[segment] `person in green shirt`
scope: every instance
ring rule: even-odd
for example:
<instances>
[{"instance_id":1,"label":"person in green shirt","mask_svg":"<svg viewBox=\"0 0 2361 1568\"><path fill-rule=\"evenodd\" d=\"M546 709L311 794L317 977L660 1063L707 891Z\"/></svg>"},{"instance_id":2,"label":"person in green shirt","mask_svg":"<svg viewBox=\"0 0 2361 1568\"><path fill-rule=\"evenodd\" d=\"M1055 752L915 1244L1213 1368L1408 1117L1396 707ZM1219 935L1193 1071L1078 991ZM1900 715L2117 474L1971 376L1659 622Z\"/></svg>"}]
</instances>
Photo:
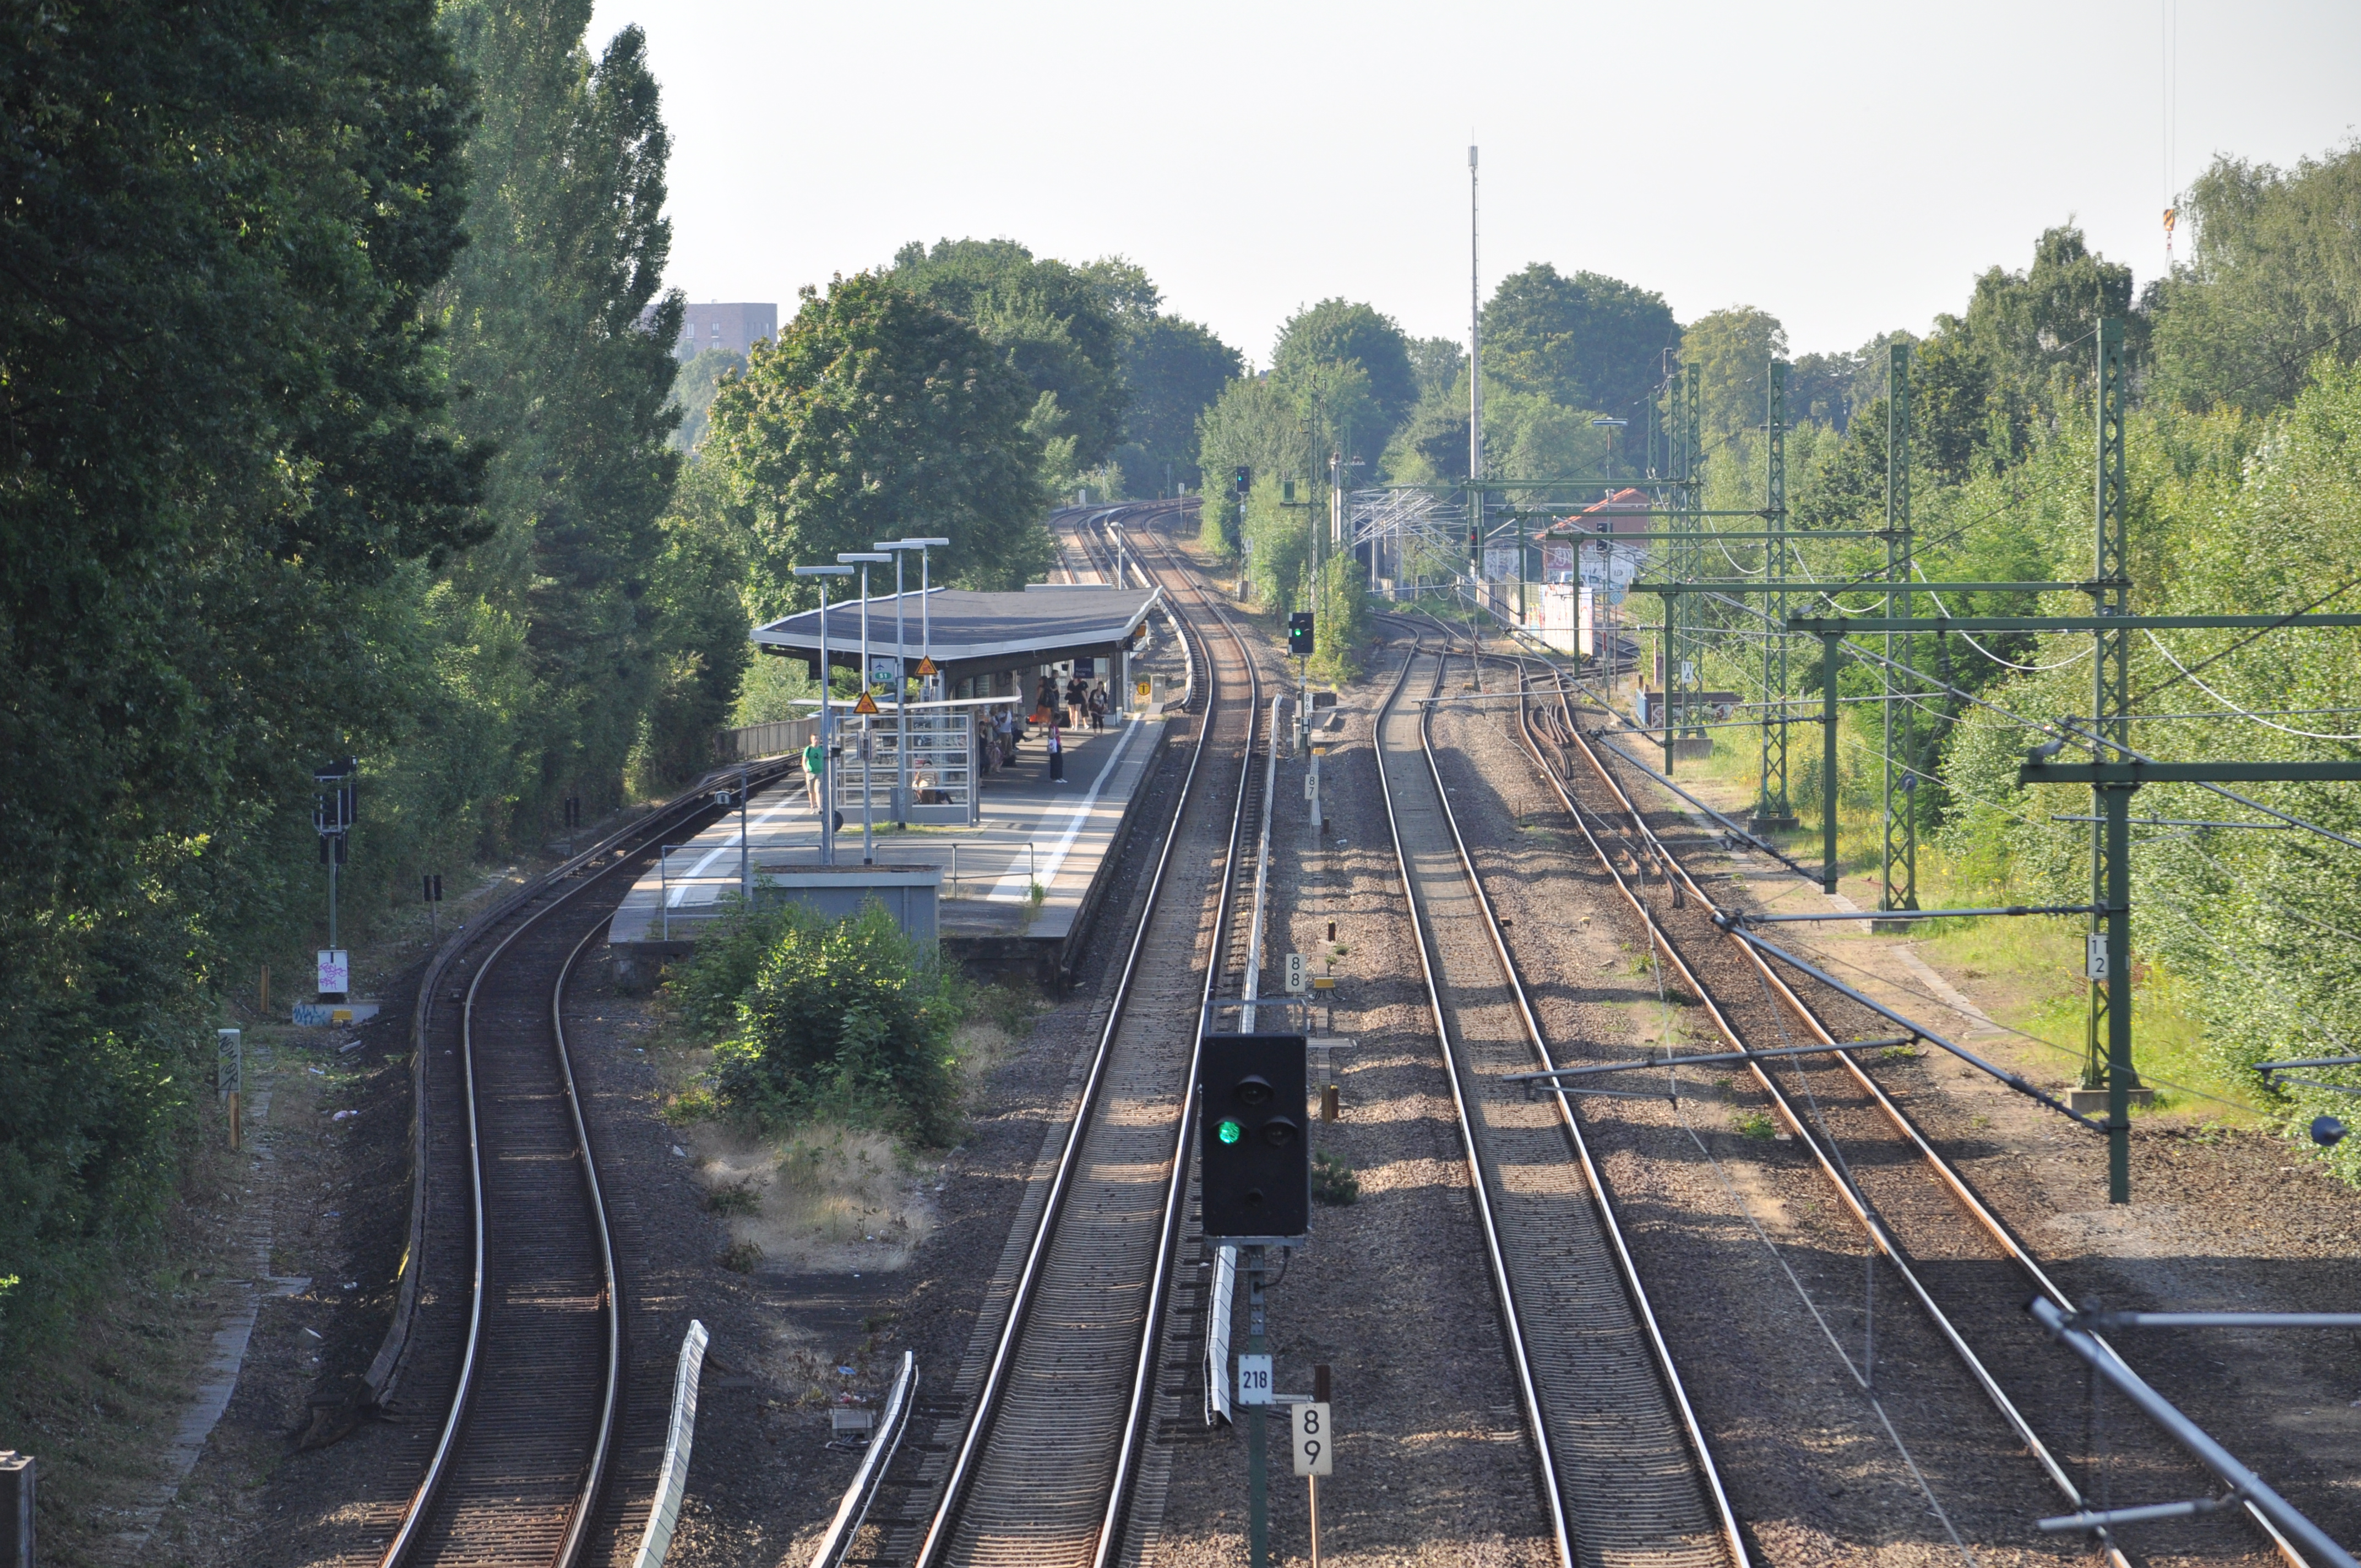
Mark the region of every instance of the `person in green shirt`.
<instances>
[{"instance_id":1,"label":"person in green shirt","mask_svg":"<svg viewBox=\"0 0 2361 1568\"><path fill-rule=\"evenodd\" d=\"M823 808L824 784L827 761L826 750L816 734L802 752L808 803L816 813Z\"/></svg>"}]
</instances>

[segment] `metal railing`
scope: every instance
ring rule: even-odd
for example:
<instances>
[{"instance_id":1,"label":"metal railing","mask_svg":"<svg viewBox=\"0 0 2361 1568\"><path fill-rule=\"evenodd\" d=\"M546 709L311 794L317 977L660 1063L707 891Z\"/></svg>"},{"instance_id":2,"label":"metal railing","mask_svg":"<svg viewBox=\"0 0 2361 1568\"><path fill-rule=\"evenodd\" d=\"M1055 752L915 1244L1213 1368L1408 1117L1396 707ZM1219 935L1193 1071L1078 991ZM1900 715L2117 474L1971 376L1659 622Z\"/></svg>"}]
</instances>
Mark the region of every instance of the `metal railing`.
<instances>
[{"instance_id":1,"label":"metal railing","mask_svg":"<svg viewBox=\"0 0 2361 1568\"><path fill-rule=\"evenodd\" d=\"M811 1560L811 1568L835 1568L861 1529L886 1468L904 1437L918 1379L913 1353L906 1351L899 1371L862 1462L828 1530Z\"/></svg>"},{"instance_id":2,"label":"metal railing","mask_svg":"<svg viewBox=\"0 0 2361 1568\"><path fill-rule=\"evenodd\" d=\"M715 736L716 759L725 763L799 751L808 745L817 729L816 718L802 718L767 722L723 729Z\"/></svg>"},{"instance_id":3,"label":"metal railing","mask_svg":"<svg viewBox=\"0 0 2361 1568\"><path fill-rule=\"evenodd\" d=\"M692 1320L684 1336L677 1364L674 1398L654 1503L633 1562L633 1568L660 1568L665 1559L682 1507L695 1428L700 1376L708 1340L708 1332L699 1321Z\"/></svg>"}]
</instances>

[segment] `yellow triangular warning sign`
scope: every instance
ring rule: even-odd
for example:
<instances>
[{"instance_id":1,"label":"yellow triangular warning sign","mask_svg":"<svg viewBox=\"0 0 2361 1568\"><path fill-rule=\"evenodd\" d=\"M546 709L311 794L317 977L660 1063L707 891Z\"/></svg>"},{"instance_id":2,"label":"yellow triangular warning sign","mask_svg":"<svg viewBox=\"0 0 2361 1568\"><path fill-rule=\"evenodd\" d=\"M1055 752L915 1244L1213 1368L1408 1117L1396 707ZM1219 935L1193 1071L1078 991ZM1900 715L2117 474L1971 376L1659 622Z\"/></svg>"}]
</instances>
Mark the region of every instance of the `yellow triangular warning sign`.
<instances>
[{"instance_id":1,"label":"yellow triangular warning sign","mask_svg":"<svg viewBox=\"0 0 2361 1568\"><path fill-rule=\"evenodd\" d=\"M855 714L864 716L876 716L880 710L869 692L864 691L860 696L853 708Z\"/></svg>"},{"instance_id":2,"label":"yellow triangular warning sign","mask_svg":"<svg viewBox=\"0 0 2361 1568\"><path fill-rule=\"evenodd\" d=\"M938 668L929 658L922 658L916 669L916 673L922 677L931 676L938 673Z\"/></svg>"}]
</instances>

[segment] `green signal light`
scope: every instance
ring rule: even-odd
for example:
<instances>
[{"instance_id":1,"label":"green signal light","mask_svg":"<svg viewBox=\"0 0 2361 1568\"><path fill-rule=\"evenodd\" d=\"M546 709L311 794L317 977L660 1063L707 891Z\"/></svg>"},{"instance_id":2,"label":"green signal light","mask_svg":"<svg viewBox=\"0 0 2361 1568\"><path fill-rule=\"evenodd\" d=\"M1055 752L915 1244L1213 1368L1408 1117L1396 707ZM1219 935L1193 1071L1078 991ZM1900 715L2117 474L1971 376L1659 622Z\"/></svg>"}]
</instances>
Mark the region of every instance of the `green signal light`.
<instances>
[{"instance_id":1,"label":"green signal light","mask_svg":"<svg viewBox=\"0 0 2361 1568\"><path fill-rule=\"evenodd\" d=\"M1236 1120L1225 1119L1217 1124L1216 1136L1223 1145L1234 1145L1239 1142L1243 1135L1243 1128Z\"/></svg>"}]
</instances>

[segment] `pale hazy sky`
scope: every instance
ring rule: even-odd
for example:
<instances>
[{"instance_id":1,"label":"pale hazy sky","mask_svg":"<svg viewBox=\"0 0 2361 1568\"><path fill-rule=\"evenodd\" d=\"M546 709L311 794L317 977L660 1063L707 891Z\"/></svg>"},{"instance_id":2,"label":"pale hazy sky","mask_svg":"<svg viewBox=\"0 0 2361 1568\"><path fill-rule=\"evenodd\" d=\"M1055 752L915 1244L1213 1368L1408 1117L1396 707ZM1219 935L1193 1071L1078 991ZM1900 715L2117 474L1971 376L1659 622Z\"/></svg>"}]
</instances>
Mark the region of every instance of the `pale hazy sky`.
<instances>
[{"instance_id":1,"label":"pale hazy sky","mask_svg":"<svg viewBox=\"0 0 2361 1568\"><path fill-rule=\"evenodd\" d=\"M1947 5L1828 0L1808 5L1304 4L772 5L741 0L598 0L593 47L631 21L644 27L672 131L673 282L694 299L778 301L785 320L799 286L885 262L906 240L1004 236L1072 261L1119 252L1147 267L1172 311L1204 322L1257 362L1295 308L1331 294L1371 302L1414 334L1466 337L1468 305L1467 144L1482 146L1484 288L1533 260L1604 272L1663 292L1682 320L1741 302L1780 315L1796 353L1844 347L1961 306L1974 274L1994 262L2023 268L2039 229L2074 215L2098 247L2147 279L2161 269L2168 149L2163 18L2178 16L2178 107L2169 148L2183 184L2217 151L2285 165L2361 132L2361 5L2352 0L1997 0Z\"/></svg>"}]
</instances>

